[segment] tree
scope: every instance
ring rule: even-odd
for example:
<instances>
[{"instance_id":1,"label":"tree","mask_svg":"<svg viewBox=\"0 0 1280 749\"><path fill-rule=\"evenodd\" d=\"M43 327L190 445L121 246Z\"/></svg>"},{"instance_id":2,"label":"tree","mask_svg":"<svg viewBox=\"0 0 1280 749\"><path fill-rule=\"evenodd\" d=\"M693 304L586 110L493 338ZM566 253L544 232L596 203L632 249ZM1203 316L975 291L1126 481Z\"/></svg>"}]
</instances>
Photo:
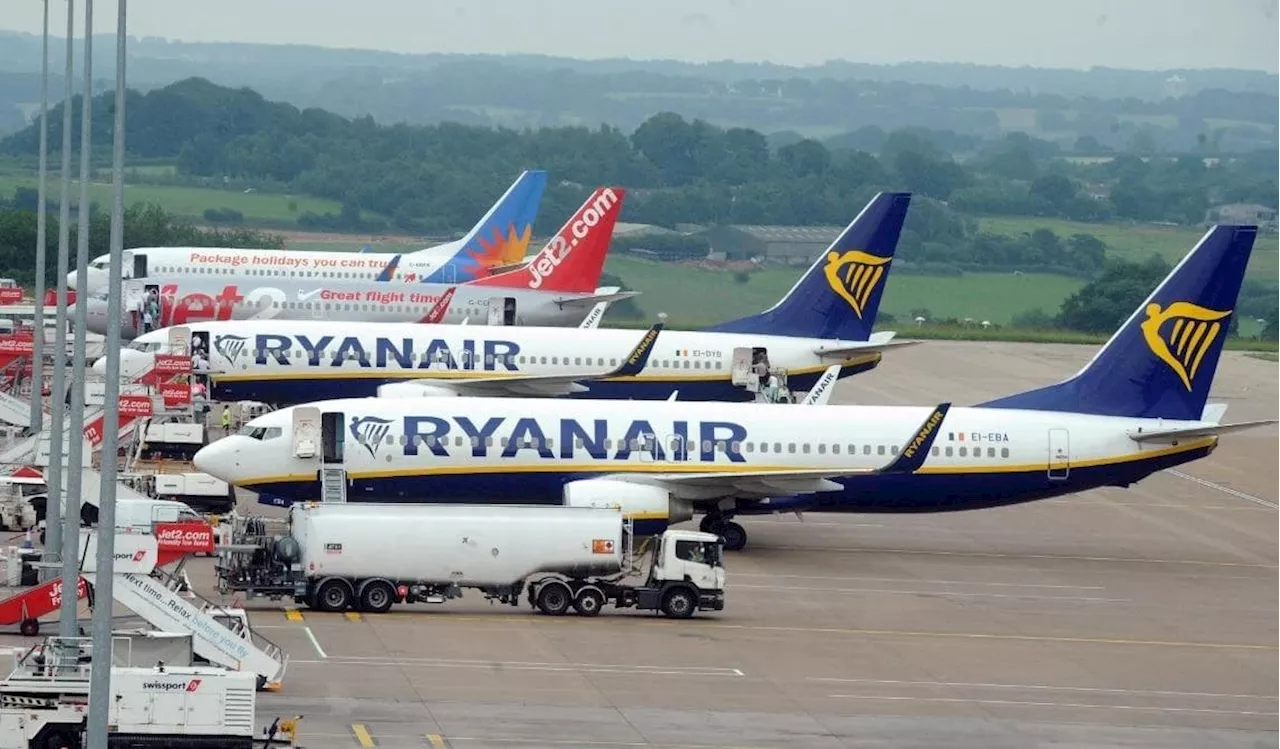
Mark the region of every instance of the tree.
<instances>
[{"instance_id":1,"label":"tree","mask_svg":"<svg viewBox=\"0 0 1280 749\"><path fill-rule=\"evenodd\" d=\"M1077 194L1076 185L1068 178L1058 174L1048 174L1037 178L1032 183L1030 189L1031 194L1044 200L1060 213L1067 207Z\"/></svg>"},{"instance_id":2,"label":"tree","mask_svg":"<svg viewBox=\"0 0 1280 749\"><path fill-rule=\"evenodd\" d=\"M1057 318L1057 326L1085 332L1104 333L1116 330L1169 272L1169 266L1156 255L1145 263L1116 262L1108 266L1101 276L1064 300Z\"/></svg>"}]
</instances>

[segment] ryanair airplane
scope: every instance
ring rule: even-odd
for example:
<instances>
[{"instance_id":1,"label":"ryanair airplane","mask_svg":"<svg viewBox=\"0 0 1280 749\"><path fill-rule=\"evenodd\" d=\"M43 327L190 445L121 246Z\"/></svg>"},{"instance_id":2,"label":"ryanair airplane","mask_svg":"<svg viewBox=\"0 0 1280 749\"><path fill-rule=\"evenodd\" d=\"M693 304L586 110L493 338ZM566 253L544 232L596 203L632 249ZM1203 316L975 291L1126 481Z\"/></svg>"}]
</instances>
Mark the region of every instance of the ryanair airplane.
<instances>
[{"instance_id":1,"label":"ryanair airplane","mask_svg":"<svg viewBox=\"0 0 1280 749\"><path fill-rule=\"evenodd\" d=\"M969 407L832 406L526 399L339 399L292 407L250 420L241 433L213 442L195 455L196 469L278 501L493 502L621 505L643 534L706 512L702 528L723 535L728 549L746 546L746 534L732 516L783 511L940 512L1009 505L1106 486L1125 487L1158 471L1212 454L1221 435L1276 420L1223 424L1224 406L1207 402L1256 233L1256 227L1213 227L1082 370L1063 382Z\"/></svg>"},{"instance_id":2,"label":"ryanair airplane","mask_svg":"<svg viewBox=\"0 0 1280 749\"><path fill-rule=\"evenodd\" d=\"M141 335L120 355L123 376L141 376L151 365L154 353L179 351L192 339L208 354L213 399L224 401L251 400L283 406L323 399L372 396L567 396L597 398L666 399L676 393L681 400L750 401L761 387L759 369L785 369L789 390L809 391L828 368L836 365L842 378L876 367L885 348L904 345L891 332L871 333L886 278L911 198L906 192L877 195L783 298L768 311L702 331L652 331L644 337L644 362L635 358L639 331L582 327L578 330L548 327L351 323L335 328L332 321L270 320L198 322Z\"/></svg>"},{"instance_id":3,"label":"ryanair airplane","mask_svg":"<svg viewBox=\"0 0 1280 749\"><path fill-rule=\"evenodd\" d=\"M546 171L524 171L497 202L462 239L408 253L387 253L191 247L152 247L125 250L123 278L163 277L175 281L186 278L204 279L212 273L224 280L258 281L265 277L294 278L304 271L332 273L332 277L363 281L425 283L461 283L490 275L524 261L547 178ZM107 290L109 255L103 254L89 262L85 283L81 284L76 270L67 276L68 286L86 296Z\"/></svg>"}]
</instances>

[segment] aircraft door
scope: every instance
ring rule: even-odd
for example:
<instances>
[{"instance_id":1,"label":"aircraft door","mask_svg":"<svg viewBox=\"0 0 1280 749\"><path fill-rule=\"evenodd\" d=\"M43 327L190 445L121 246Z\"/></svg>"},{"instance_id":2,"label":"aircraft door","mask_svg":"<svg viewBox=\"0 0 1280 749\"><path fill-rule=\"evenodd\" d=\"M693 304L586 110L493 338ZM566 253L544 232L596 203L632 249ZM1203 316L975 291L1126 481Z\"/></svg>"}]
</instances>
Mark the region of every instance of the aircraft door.
<instances>
[{"instance_id":1,"label":"aircraft door","mask_svg":"<svg viewBox=\"0 0 1280 749\"><path fill-rule=\"evenodd\" d=\"M320 426L322 449L322 461L326 464L340 464L344 462L345 416L343 412L325 412L320 415Z\"/></svg>"},{"instance_id":2,"label":"aircraft door","mask_svg":"<svg viewBox=\"0 0 1280 749\"><path fill-rule=\"evenodd\" d=\"M175 326L168 329L168 350L166 353L182 356L193 354L191 347L192 335L190 328L186 326ZM207 333L203 334L207 337Z\"/></svg>"},{"instance_id":3,"label":"aircraft door","mask_svg":"<svg viewBox=\"0 0 1280 749\"><path fill-rule=\"evenodd\" d=\"M136 277L133 272L134 266L134 253L130 250L122 250L122 257L121 272L123 280L128 280Z\"/></svg>"},{"instance_id":4,"label":"aircraft door","mask_svg":"<svg viewBox=\"0 0 1280 749\"><path fill-rule=\"evenodd\" d=\"M321 430L321 416L319 410L314 407L303 406L294 409L292 427L293 457L307 459L315 457Z\"/></svg>"},{"instance_id":5,"label":"aircraft door","mask_svg":"<svg viewBox=\"0 0 1280 749\"><path fill-rule=\"evenodd\" d=\"M1070 467L1069 440L1069 431L1065 429L1049 429L1048 477L1052 480L1064 480L1068 478Z\"/></svg>"},{"instance_id":6,"label":"aircraft door","mask_svg":"<svg viewBox=\"0 0 1280 749\"><path fill-rule=\"evenodd\" d=\"M132 278L137 278L139 279L148 277L148 270L147 257L145 253L134 253L132 256Z\"/></svg>"},{"instance_id":7,"label":"aircraft door","mask_svg":"<svg viewBox=\"0 0 1280 749\"><path fill-rule=\"evenodd\" d=\"M516 300L512 297L494 297L489 300L487 324L493 326L511 326L516 324Z\"/></svg>"},{"instance_id":8,"label":"aircraft door","mask_svg":"<svg viewBox=\"0 0 1280 749\"><path fill-rule=\"evenodd\" d=\"M733 350L731 377L732 385L736 387L748 386L753 378L751 377L752 349L745 347L738 347Z\"/></svg>"}]
</instances>

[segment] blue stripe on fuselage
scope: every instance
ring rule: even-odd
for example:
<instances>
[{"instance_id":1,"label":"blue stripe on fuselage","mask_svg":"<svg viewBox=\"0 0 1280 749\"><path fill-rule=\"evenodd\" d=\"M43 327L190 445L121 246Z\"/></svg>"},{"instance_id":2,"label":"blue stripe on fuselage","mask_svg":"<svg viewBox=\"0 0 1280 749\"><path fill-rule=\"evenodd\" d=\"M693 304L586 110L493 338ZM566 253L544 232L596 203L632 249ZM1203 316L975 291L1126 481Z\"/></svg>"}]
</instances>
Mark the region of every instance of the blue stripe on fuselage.
<instances>
[{"instance_id":1,"label":"blue stripe on fuselage","mask_svg":"<svg viewBox=\"0 0 1280 749\"><path fill-rule=\"evenodd\" d=\"M415 381L448 385L447 379L381 377L291 378L273 378L269 376L254 380L220 380L214 374L212 398L226 402L249 400L285 406L325 400L376 396L379 385L396 382ZM755 396L743 388L733 386L727 374L722 380L646 380L626 379L595 381L583 381L590 391L565 396L578 399L665 400L678 390L678 401L750 402ZM788 376L790 389L804 391L813 387L823 371ZM842 379L874 368L879 361L843 366L839 375Z\"/></svg>"},{"instance_id":2,"label":"blue stripe on fuselage","mask_svg":"<svg viewBox=\"0 0 1280 749\"><path fill-rule=\"evenodd\" d=\"M1160 470L1205 457L1212 452L1217 443L1203 447L1131 461L1073 468L1066 479L1050 479L1047 470L1003 473L934 473L869 475L836 480L846 487L844 491L821 493L761 506L740 502L740 514L758 514L792 510L879 513L931 513L999 507L1074 493L1103 486L1126 486ZM423 496L439 502L460 502L560 504L566 482L599 477L595 473L517 472L483 473L478 469L473 473L364 478L354 478L348 492L349 502L423 502ZM318 481L248 485L246 489L296 501L319 499Z\"/></svg>"}]
</instances>

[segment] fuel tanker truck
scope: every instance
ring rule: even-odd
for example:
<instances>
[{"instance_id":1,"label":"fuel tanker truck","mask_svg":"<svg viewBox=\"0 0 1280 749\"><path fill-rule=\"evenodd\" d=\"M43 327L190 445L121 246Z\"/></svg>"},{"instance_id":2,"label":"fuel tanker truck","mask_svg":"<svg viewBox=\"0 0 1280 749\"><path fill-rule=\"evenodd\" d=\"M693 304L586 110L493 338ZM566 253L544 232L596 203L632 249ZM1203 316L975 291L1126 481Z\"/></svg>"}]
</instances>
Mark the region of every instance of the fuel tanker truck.
<instances>
[{"instance_id":1,"label":"fuel tanker truck","mask_svg":"<svg viewBox=\"0 0 1280 749\"><path fill-rule=\"evenodd\" d=\"M606 606L658 611L669 617L686 618L701 610L722 611L725 573L722 563L723 540L714 534L670 529L645 541L650 551L635 550L631 522L618 508L551 506L311 502L292 505L284 528L263 517L230 517L230 543L219 547L216 568L220 592L279 600L289 598L314 610L382 613L399 603L440 603L462 596L463 589L477 589L489 600L517 606L523 597L542 614L595 616Z\"/></svg>"}]
</instances>

